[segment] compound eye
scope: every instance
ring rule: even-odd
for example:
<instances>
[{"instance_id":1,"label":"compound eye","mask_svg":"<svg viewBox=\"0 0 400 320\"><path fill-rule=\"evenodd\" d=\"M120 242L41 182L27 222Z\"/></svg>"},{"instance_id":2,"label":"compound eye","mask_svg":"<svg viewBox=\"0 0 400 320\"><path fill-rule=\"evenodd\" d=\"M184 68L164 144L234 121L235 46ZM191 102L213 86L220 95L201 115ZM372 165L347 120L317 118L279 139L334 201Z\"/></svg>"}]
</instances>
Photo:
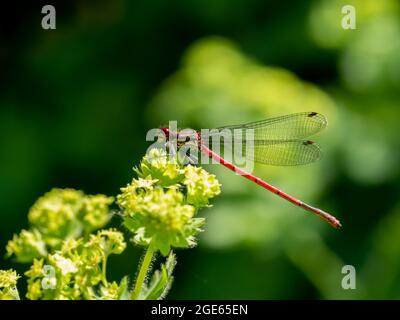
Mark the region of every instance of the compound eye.
<instances>
[{"instance_id":1,"label":"compound eye","mask_svg":"<svg viewBox=\"0 0 400 320\"><path fill-rule=\"evenodd\" d=\"M189 142L190 141L190 137L188 136L186 136L185 141L185 142Z\"/></svg>"}]
</instances>

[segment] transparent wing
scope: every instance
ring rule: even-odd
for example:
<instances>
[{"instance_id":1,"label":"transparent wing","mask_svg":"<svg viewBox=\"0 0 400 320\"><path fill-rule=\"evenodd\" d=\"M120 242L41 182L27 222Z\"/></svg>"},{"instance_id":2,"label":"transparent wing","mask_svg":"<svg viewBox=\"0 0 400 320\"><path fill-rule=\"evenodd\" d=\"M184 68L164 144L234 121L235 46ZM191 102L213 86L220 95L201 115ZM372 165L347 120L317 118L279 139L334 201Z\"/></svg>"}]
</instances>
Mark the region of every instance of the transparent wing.
<instances>
[{"instance_id":1,"label":"transparent wing","mask_svg":"<svg viewBox=\"0 0 400 320\"><path fill-rule=\"evenodd\" d=\"M240 157L244 157L255 162L269 165L282 166L289 166L302 165L314 162L318 160L322 157L322 152L318 145L311 141L301 141L297 140L287 141L262 141L256 140L253 145L236 143L234 146L234 151L237 156L239 151L241 152Z\"/></svg>"},{"instance_id":2,"label":"transparent wing","mask_svg":"<svg viewBox=\"0 0 400 320\"><path fill-rule=\"evenodd\" d=\"M215 129L209 136L221 134L223 131L228 132L232 132L234 140L246 139L246 129L254 129L254 140L298 140L306 138L317 133L327 126L327 119L321 114L314 112L302 112L304 113L299 113L287 115L250 123L242 125L226 126Z\"/></svg>"}]
</instances>

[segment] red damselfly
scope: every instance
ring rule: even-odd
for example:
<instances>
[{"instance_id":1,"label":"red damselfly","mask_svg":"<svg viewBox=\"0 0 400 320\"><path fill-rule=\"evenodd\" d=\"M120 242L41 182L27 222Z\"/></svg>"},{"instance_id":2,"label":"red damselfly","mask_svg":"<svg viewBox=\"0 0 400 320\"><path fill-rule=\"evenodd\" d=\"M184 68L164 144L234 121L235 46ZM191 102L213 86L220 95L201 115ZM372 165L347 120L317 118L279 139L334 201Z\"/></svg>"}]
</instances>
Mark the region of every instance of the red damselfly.
<instances>
[{"instance_id":1,"label":"red damselfly","mask_svg":"<svg viewBox=\"0 0 400 320\"><path fill-rule=\"evenodd\" d=\"M249 157L254 162L271 165L286 166L290 166L306 164L316 161L321 157L322 153L318 145L314 142L306 138L317 133L327 126L327 121L324 116L316 112L302 112L249 123L242 125L225 126L213 130L211 135L205 135L195 131L192 137L197 143L199 149L202 153L216 161L227 168L254 182L284 199L306 210L315 214L336 228L342 227L340 221L328 213L320 209L313 207L275 187L251 173L245 171L212 150L208 145L208 141L211 136L224 132L233 132L234 143L240 142L244 149L249 143L245 140L247 130L252 130L252 138L251 145L252 151ZM185 141L185 137L189 138L187 133L184 134L179 131L173 134L169 128L161 128L167 140L174 134L178 137L178 141Z\"/></svg>"}]
</instances>

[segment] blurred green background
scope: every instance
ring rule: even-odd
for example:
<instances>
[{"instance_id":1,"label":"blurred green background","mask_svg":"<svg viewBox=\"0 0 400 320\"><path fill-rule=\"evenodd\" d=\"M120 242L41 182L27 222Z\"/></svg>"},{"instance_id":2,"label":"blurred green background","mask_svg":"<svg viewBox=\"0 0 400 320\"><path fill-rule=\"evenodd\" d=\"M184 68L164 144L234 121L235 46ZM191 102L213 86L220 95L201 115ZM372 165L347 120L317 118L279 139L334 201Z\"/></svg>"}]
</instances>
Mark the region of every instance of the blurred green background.
<instances>
[{"instance_id":1,"label":"blurred green background","mask_svg":"<svg viewBox=\"0 0 400 320\"><path fill-rule=\"evenodd\" d=\"M400 115L400 3L396 0L355 0L287 1L245 0L133 1L123 0L77 1L53 1L57 11L57 30L41 29L41 2L30 3L13 10L3 10L0 44L0 256L4 256L7 240L27 226L27 211L37 198L53 187L72 187L91 193L118 194L120 188L131 180L133 167L144 154L149 144L145 140L146 130L177 120L181 127L205 128L256 120L298 111L319 111L329 118L329 127L315 139L323 146L325 156L320 162L309 166L284 168L262 166L255 168L258 175L307 202L334 214L342 221L343 229L338 231L310 215L223 168L213 165L206 168L217 175L222 185L222 192L210 210L206 210L207 226L196 249L178 251L178 265L169 299L282 299L315 298L321 299L400 298L400 135L398 131ZM131 246L125 254L110 260L111 277L119 279L126 273L133 274L142 251ZM357 15L357 30L341 29L342 5L354 4ZM343 265L353 265L357 272L357 290L343 290L341 286ZM15 268L22 274L27 267L2 258L0 268Z\"/></svg>"}]
</instances>

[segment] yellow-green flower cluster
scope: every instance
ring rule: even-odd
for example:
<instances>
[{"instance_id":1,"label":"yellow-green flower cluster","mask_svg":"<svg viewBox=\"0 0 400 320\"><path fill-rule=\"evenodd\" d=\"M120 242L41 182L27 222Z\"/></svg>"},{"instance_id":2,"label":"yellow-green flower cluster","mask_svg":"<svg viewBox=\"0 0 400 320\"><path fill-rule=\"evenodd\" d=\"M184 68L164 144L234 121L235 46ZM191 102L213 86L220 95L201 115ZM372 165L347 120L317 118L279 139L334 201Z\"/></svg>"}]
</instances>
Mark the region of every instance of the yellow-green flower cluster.
<instances>
[{"instance_id":1,"label":"yellow-green flower cluster","mask_svg":"<svg viewBox=\"0 0 400 320\"><path fill-rule=\"evenodd\" d=\"M210 174L201 168L189 165L185 167L172 159L168 158L164 152L158 149L153 149L143 159L136 171L139 177L135 179L126 187L121 189L122 193L118 196L117 201L124 212L125 218L124 224L134 233L134 240L138 243L149 245L150 241L156 250L160 250L163 255L167 255L171 247L186 248L195 245L195 236L199 233L204 222L204 218L195 218L198 208L209 206L209 200L220 193L220 186L214 175Z\"/></svg>"},{"instance_id":2,"label":"yellow-green flower cluster","mask_svg":"<svg viewBox=\"0 0 400 320\"><path fill-rule=\"evenodd\" d=\"M67 239L77 233L80 234L83 228L87 233L103 226L109 221L109 205L113 202L113 198L102 195L87 196L81 191L70 189L53 189L38 200L31 209L28 215L29 222L41 232L48 237Z\"/></svg>"},{"instance_id":3,"label":"yellow-green flower cluster","mask_svg":"<svg viewBox=\"0 0 400 320\"><path fill-rule=\"evenodd\" d=\"M36 229L31 230L33 231L24 230L23 229L19 235L14 234L13 239L8 242L6 247L7 255L10 256L14 254L19 262L25 263L30 262L37 257L44 256L47 254L45 241L44 243L41 233Z\"/></svg>"},{"instance_id":4,"label":"yellow-green flower cluster","mask_svg":"<svg viewBox=\"0 0 400 320\"><path fill-rule=\"evenodd\" d=\"M81 206L82 200L84 196L83 192L71 189L53 189L37 200L31 208L29 212L28 217L30 224L39 230L44 235L48 238L61 239L70 237L72 232L76 230L75 226L76 222L76 216Z\"/></svg>"},{"instance_id":5,"label":"yellow-green flower cluster","mask_svg":"<svg viewBox=\"0 0 400 320\"><path fill-rule=\"evenodd\" d=\"M185 175L183 182L187 189L187 202L197 207L204 207L208 205L208 200L216 195L220 193L220 186L215 176L210 174L206 171L199 167L195 167L190 165L185 167L184 175Z\"/></svg>"},{"instance_id":6,"label":"yellow-green flower cluster","mask_svg":"<svg viewBox=\"0 0 400 320\"><path fill-rule=\"evenodd\" d=\"M115 229L107 229L98 231L97 235L91 235L89 240L85 246L92 249L97 248L106 256L110 254L119 254L123 252L126 248L126 244L124 240L123 234Z\"/></svg>"},{"instance_id":7,"label":"yellow-green flower cluster","mask_svg":"<svg viewBox=\"0 0 400 320\"><path fill-rule=\"evenodd\" d=\"M109 283L106 278L106 262L110 254L120 254L125 249L126 245L122 233L112 229L98 231L96 235L90 235L89 239L86 243L82 238L77 240L73 239L64 242L60 250L56 251L52 254L48 255L46 259L35 259L33 264L30 269L25 274L28 278L28 287L27 298L32 299L55 299L64 300L87 299L119 299L122 291L117 283ZM43 268L47 266L47 271Z\"/></svg>"},{"instance_id":8,"label":"yellow-green flower cluster","mask_svg":"<svg viewBox=\"0 0 400 320\"><path fill-rule=\"evenodd\" d=\"M11 269L9 270L0 270L0 300L19 300L19 295L16 287L17 281L19 277L15 271Z\"/></svg>"},{"instance_id":9,"label":"yellow-green flower cluster","mask_svg":"<svg viewBox=\"0 0 400 320\"><path fill-rule=\"evenodd\" d=\"M152 179L156 179L158 185L165 186L169 186L180 183L184 177L184 171L182 167L178 163L177 159L174 157L168 157L166 153L160 149L151 149L143 158L139 166L135 170L139 177L146 178L151 177Z\"/></svg>"},{"instance_id":10,"label":"yellow-green flower cluster","mask_svg":"<svg viewBox=\"0 0 400 320\"><path fill-rule=\"evenodd\" d=\"M7 244L7 254L10 256L14 255L17 261L22 262L29 262L36 258L47 256L47 251L60 248L64 240L75 239L102 227L109 221L111 215L109 207L113 201L113 198L102 195L86 195L81 191L70 189L53 189L37 200L30 210L28 216L29 221L31 226L30 230L24 230L18 235L14 235L13 239Z\"/></svg>"},{"instance_id":11,"label":"yellow-green flower cluster","mask_svg":"<svg viewBox=\"0 0 400 320\"><path fill-rule=\"evenodd\" d=\"M107 224L110 218L109 206L113 203L114 200L113 197L108 197L104 195L88 195L82 199L82 206L78 212L78 219L81 221L86 232L90 232L101 228Z\"/></svg>"},{"instance_id":12,"label":"yellow-green flower cluster","mask_svg":"<svg viewBox=\"0 0 400 320\"><path fill-rule=\"evenodd\" d=\"M124 225L132 232L134 241L149 247L150 257L146 268L139 271L142 275L131 290L127 275L119 282L108 282L106 268L109 255L122 253L127 248L123 234L115 229L101 229L109 220L111 216L109 207L114 199L103 195L86 195L81 191L70 189L53 189L37 200L30 210L28 215L30 226L29 230L23 230L9 241L6 248L8 256L13 256L17 262L33 262L26 274L27 279L27 290L26 297L33 300L122 299L162 299L168 291L173 279L172 273L176 262L175 256L171 251L171 247L184 248L195 246L195 237L200 231L205 219L195 217L198 209L209 206L209 200L220 193L220 186L215 177L204 170L190 165L185 167L177 161L169 158L162 150L153 149L142 161L136 171L139 176L123 189L118 197L118 204L123 210ZM16 285L19 277L14 270L0 271L0 299L20 299ZM146 270L156 249L168 257L166 263L146 281Z\"/></svg>"}]
</instances>

